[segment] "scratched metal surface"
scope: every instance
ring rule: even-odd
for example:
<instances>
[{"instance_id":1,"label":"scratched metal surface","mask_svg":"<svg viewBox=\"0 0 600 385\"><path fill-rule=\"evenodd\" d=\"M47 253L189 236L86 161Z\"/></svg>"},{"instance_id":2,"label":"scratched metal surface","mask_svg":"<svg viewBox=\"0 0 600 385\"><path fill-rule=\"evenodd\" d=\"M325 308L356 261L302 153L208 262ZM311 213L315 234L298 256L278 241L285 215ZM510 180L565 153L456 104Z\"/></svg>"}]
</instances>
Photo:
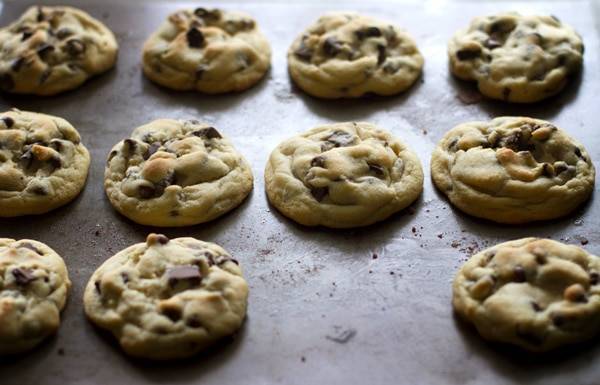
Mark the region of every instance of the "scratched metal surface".
<instances>
[{"instance_id":1,"label":"scratched metal surface","mask_svg":"<svg viewBox=\"0 0 600 385\"><path fill-rule=\"evenodd\" d=\"M446 130L463 121L488 118L503 114L522 114L551 120L585 143L594 160L600 159L600 136L597 132L597 97L600 93L597 32L591 2L514 3L434 2L329 5L317 2L289 5L278 3L224 3L225 7L242 9L254 15L273 45L273 67L264 81L245 93L212 97L166 91L150 83L140 74L140 45L169 12L186 4L173 2L83 1L61 3L78 4L106 23L117 35L121 48L117 68L72 92L51 98L1 97L2 108L15 107L58 115L74 123L92 154L92 164L86 189L76 201L47 215L0 221L0 237L34 238L50 245L64 257L74 284L58 335L25 356L1 360L0 381L3 385L54 384L139 384L143 383L270 384L598 384L600 376L600 347L597 343L538 358L483 342L471 328L454 319L450 305L451 281L456 270L471 252L498 242L524 236L544 236L577 244L588 239L587 250L600 253L600 203L597 198L566 219L525 226L502 226L469 217L452 209L426 177L424 193L411 209L369 228L340 231L304 228L284 218L268 205L264 192L263 167L272 148L283 139L323 122L366 120L391 130L418 151L427 175L432 148ZM210 351L183 362L151 364L126 358L108 335L99 332L84 317L81 293L88 278L100 263L121 249L144 239L154 229L137 225L116 214L103 194L102 179L105 158L111 146L139 125L161 117L196 118L209 122L229 136L251 163L256 180L254 191L242 206L212 223L180 229L160 230L169 236L192 236L221 244L242 262L251 289L247 322L239 334ZM562 95L534 106L512 106L496 102L463 103L457 95L467 95L470 88L453 80L447 72L445 45L450 35L476 15L506 9L552 13L576 27L586 41L585 70ZM351 101L320 101L294 90L287 75L285 53L292 39L324 10L354 9L395 21L411 31L426 59L424 77L402 96ZM5 3L0 19L2 26L19 15L31 1L9 1Z\"/></svg>"}]
</instances>

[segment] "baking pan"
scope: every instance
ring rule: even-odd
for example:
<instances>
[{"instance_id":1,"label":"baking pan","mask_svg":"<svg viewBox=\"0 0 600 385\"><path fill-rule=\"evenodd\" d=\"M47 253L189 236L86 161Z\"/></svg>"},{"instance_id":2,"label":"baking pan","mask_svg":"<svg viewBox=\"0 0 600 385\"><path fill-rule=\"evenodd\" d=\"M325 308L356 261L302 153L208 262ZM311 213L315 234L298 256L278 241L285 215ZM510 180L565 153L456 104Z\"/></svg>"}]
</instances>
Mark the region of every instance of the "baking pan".
<instances>
[{"instance_id":1,"label":"baking pan","mask_svg":"<svg viewBox=\"0 0 600 385\"><path fill-rule=\"evenodd\" d=\"M74 202L47 215L0 220L0 237L33 238L50 245L65 259L74 285L58 333L29 354L1 361L0 383L4 385L53 384L332 384L554 384L595 385L600 383L600 345L596 342L539 357L482 341L472 328L455 319L451 306L451 282L458 267L475 251L496 243L525 236L541 236L585 246L591 252L600 254L600 201L594 198L569 218L521 226L504 226L473 218L453 209L428 179L430 151L446 130L466 120L486 120L499 115L525 115L550 120L584 143L595 162L600 160L598 113L599 78L597 16L592 1L514 2L441 1L396 3L252 2L201 3L246 11L257 19L273 47L272 68L263 81L244 93L215 96L173 92L152 84L141 75L140 52L144 40L172 11L199 3L123 1L63 1L59 2L79 6L107 24L117 35L121 50L116 68L73 91L52 98L3 96L0 100L3 110L13 107L66 117L80 132L93 160L84 192ZM112 338L97 329L84 318L81 293L91 273L106 259L127 246L144 240L148 232L159 231L170 237L191 236L220 244L241 262L251 289L247 322L238 334L207 352L183 361L156 364L127 358ZM271 150L283 139L325 122L366 120L392 131L418 152L427 176L422 197L406 210L379 224L364 228L339 231L302 227L283 217L268 204L264 191L263 168ZM208 122L226 134L250 162L255 176L254 191L240 207L210 223L185 228L161 229L137 225L116 213L104 195L102 181L105 160L110 148L136 127L157 118L194 118ZM445 44L455 30L466 25L474 16L503 10L554 14L580 31L586 46L584 71L558 96L538 104L517 106L474 98L472 87L449 76ZM338 101L320 100L308 96L293 87L286 71L286 51L293 38L324 11L355 10L394 21L413 34L426 60L422 78L407 92L396 97ZM0 18L2 26L19 16L32 1L5 1Z\"/></svg>"}]
</instances>

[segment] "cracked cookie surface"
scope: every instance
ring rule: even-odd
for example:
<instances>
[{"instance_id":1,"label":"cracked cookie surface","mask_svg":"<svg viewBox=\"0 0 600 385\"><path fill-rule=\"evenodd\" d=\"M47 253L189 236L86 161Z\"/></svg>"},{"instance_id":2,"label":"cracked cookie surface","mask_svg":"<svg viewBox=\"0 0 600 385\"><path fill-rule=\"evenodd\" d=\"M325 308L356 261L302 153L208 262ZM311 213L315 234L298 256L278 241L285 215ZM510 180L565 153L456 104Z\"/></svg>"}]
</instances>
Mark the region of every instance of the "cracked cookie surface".
<instances>
[{"instance_id":1,"label":"cracked cookie surface","mask_svg":"<svg viewBox=\"0 0 600 385\"><path fill-rule=\"evenodd\" d=\"M19 240L0 238L0 354L10 354L21 353L34 347L47 337L56 332L60 323L60 313L65 305L69 288L71 284L64 261L56 252L46 245L37 241L25 239Z\"/></svg>"},{"instance_id":2,"label":"cracked cookie surface","mask_svg":"<svg viewBox=\"0 0 600 385\"><path fill-rule=\"evenodd\" d=\"M568 214L589 198L594 188L595 170L589 155L583 146L554 125L546 121L524 117L500 117L488 122L470 122L459 125L446 133L433 152L431 163L432 180L456 207L471 215L502 223L519 223L557 218Z\"/></svg>"},{"instance_id":3,"label":"cracked cookie surface","mask_svg":"<svg viewBox=\"0 0 600 385\"><path fill-rule=\"evenodd\" d=\"M168 239L165 235L149 234L145 243L140 243L127 248L107 260L95 271L85 289L84 298L85 311L90 320L100 327L111 331L127 354L153 359L170 359L190 356L209 346L218 340L233 333L241 327L246 314L248 287L237 261L218 245L190 238Z\"/></svg>"},{"instance_id":4,"label":"cracked cookie surface","mask_svg":"<svg viewBox=\"0 0 600 385\"><path fill-rule=\"evenodd\" d=\"M453 283L453 305L458 314L475 325L480 334L486 339L514 344L531 351L547 351L563 345L582 341L593 337L600 332L600 258L578 247L546 239L525 238L499 244L472 256L459 271Z\"/></svg>"},{"instance_id":5,"label":"cracked cookie surface","mask_svg":"<svg viewBox=\"0 0 600 385\"><path fill-rule=\"evenodd\" d=\"M88 151L81 142L79 134L72 125L62 118L43 114L14 110L0 113L0 217L9 217L33 214L42 214L67 203L76 197L84 187L88 172L90 160Z\"/></svg>"},{"instance_id":6,"label":"cracked cookie surface","mask_svg":"<svg viewBox=\"0 0 600 385\"><path fill-rule=\"evenodd\" d=\"M51 95L76 88L92 76L105 72L115 64L118 46L113 34L105 25L79 9L63 6L35 6L29 8L18 20L0 30L0 89L13 93Z\"/></svg>"},{"instance_id":7,"label":"cracked cookie surface","mask_svg":"<svg viewBox=\"0 0 600 385\"><path fill-rule=\"evenodd\" d=\"M458 31L449 42L448 51L452 73L459 78L476 82L481 93L491 98L519 103L532 103L559 93L569 81L569 77L579 71L582 67L584 47L580 36L569 26L559 21L556 17L550 16L521 15L517 13L503 13L497 15L474 18L468 28Z\"/></svg>"},{"instance_id":8,"label":"cracked cookie surface","mask_svg":"<svg viewBox=\"0 0 600 385\"><path fill-rule=\"evenodd\" d=\"M416 155L400 141L389 133L371 124L363 122L348 122L320 126L284 141L275 148L268 161L265 172L266 191L270 201L281 213L301 224L311 226L321 225L336 228L365 226L382 220L410 205L421 193L423 186L423 174L420 162Z\"/></svg>"},{"instance_id":9,"label":"cracked cookie surface","mask_svg":"<svg viewBox=\"0 0 600 385\"><path fill-rule=\"evenodd\" d=\"M410 87L420 75L424 61L413 40L406 32L394 25L370 17L348 12L324 14L293 42L288 52L288 64L290 75L297 85L306 92L314 96L324 98L346 98L359 97L367 93L382 95L391 95L399 93Z\"/></svg>"},{"instance_id":10,"label":"cracked cookie surface","mask_svg":"<svg viewBox=\"0 0 600 385\"><path fill-rule=\"evenodd\" d=\"M107 196L114 207L125 216L140 224L159 226L185 226L210 221L238 206L253 188L253 177L249 164L227 139L222 136L214 127L194 120L159 119L135 129L131 137L120 142L110 152L106 167L104 184Z\"/></svg>"},{"instance_id":11,"label":"cracked cookie surface","mask_svg":"<svg viewBox=\"0 0 600 385\"><path fill-rule=\"evenodd\" d=\"M271 52L270 45L258 27L256 21L245 13L213 9L198 8L194 10L184 10L173 13L145 43L143 49L143 69L146 76L160 85L177 90L195 90L211 94L245 90L259 81L269 69Z\"/></svg>"}]
</instances>

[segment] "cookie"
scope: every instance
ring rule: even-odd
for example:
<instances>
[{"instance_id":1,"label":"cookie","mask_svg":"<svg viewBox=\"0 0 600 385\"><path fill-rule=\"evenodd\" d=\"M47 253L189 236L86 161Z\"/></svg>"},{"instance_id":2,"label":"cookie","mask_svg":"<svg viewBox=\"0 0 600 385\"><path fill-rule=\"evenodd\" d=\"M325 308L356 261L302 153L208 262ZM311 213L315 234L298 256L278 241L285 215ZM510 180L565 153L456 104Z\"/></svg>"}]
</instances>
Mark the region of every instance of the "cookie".
<instances>
[{"instance_id":1,"label":"cookie","mask_svg":"<svg viewBox=\"0 0 600 385\"><path fill-rule=\"evenodd\" d=\"M0 30L0 89L7 92L23 94L52 95L76 88L92 76L105 72L114 66L117 55L118 45L112 32L102 23L81 10L65 6L34 6L29 8L18 20Z\"/></svg>"},{"instance_id":2,"label":"cookie","mask_svg":"<svg viewBox=\"0 0 600 385\"><path fill-rule=\"evenodd\" d=\"M63 259L53 250L43 243L28 239L18 240L0 238L0 354L14 354L23 352L32 348L57 331L60 321L60 312L64 308L71 283Z\"/></svg>"},{"instance_id":3,"label":"cookie","mask_svg":"<svg viewBox=\"0 0 600 385\"><path fill-rule=\"evenodd\" d=\"M434 150L431 161L431 172L434 183L456 207L471 215L502 223L520 223L557 218L568 214L589 198L594 188L595 170L589 155L583 145L571 138L561 129L546 121L524 117L498 117L489 122L470 122L459 125L447 132Z\"/></svg>"},{"instance_id":4,"label":"cookie","mask_svg":"<svg viewBox=\"0 0 600 385\"><path fill-rule=\"evenodd\" d=\"M143 71L148 78L161 85L176 90L195 90L205 93L213 94L244 90L254 85L263 77L270 67L271 48L266 38L259 29L255 20L244 13L213 9L198 8L194 10L184 10L173 13L146 41L143 48Z\"/></svg>"},{"instance_id":5,"label":"cookie","mask_svg":"<svg viewBox=\"0 0 600 385\"><path fill-rule=\"evenodd\" d=\"M456 312L467 321L473 323L481 335L489 340L513 344L532 351L540 352L592 338L600 332L600 258L578 247L546 239L525 238L502 243L474 255L463 265L453 282L453 305Z\"/></svg>"},{"instance_id":6,"label":"cookie","mask_svg":"<svg viewBox=\"0 0 600 385\"><path fill-rule=\"evenodd\" d=\"M423 190L423 174L420 162L416 155L399 140L386 131L366 122L347 122L320 126L284 141L273 150L266 166L265 175L266 191L270 202L284 215L303 225L312 226L320 225L335 228L344 228L364 226L383 220L411 204Z\"/></svg>"},{"instance_id":7,"label":"cookie","mask_svg":"<svg viewBox=\"0 0 600 385\"><path fill-rule=\"evenodd\" d=\"M98 326L108 330L115 336L126 353L134 356L160 360L186 357L192 355L209 346L218 340L233 333L241 327L246 314L248 287L237 261L218 245L190 238L168 239L165 235L150 234L145 242L128 247L107 260L95 271L86 287L84 294L85 311L90 320Z\"/></svg>"},{"instance_id":8,"label":"cookie","mask_svg":"<svg viewBox=\"0 0 600 385\"><path fill-rule=\"evenodd\" d=\"M238 206L253 188L253 177L249 164L227 139L222 136L214 127L194 120L159 119L135 129L131 136L115 145L109 155L105 172L104 186L110 202L123 215L140 224L156 226L184 226L206 222L216 218Z\"/></svg>"},{"instance_id":9,"label":"cookie","mask_svg":"<svg viewBox=\"0 0 600 385\"><path fill-rule=\"evenodd\" d=\"M0 113L0 217L10 217L33 214L41 214L68 203L78 195L83 188L87 177L90 161L89 153L82 143L78 132L70 123L59 117L13 109L7 112Z\"/></svg>"},{"instance_id":10,"label":"cookie","mask_svg":"<svg viewBox=\"0 0 600 385\"><path fill-rule=\"evenodd\" d=\"M517 13L503 13L497 15L474 18L468 28L458 31L449 42L448 49L451 72L460 79L476 82L481 93L490 98L519 103L531 103L547 98L560 92L568 82L569 78L582 68L584 46L580 37L573 28L561 22L554 16L521 15Z\"/></svg>"},{"instance_id":11,"label":"cookie","mask_svg":"<svg viewBox=\"0 0 600 385\"><path fill-rule=\"evenodd\" d=\"M368 93L382 95L393 95L408 89L420 75L424 61L413 40L405 31L390 23L354 13L344 12L342 13L329 13L322 16L293 42L288 52L288 66L291 77L298 86L310 95L322 98L356 98Z\"/></svg>"}]
</instances>

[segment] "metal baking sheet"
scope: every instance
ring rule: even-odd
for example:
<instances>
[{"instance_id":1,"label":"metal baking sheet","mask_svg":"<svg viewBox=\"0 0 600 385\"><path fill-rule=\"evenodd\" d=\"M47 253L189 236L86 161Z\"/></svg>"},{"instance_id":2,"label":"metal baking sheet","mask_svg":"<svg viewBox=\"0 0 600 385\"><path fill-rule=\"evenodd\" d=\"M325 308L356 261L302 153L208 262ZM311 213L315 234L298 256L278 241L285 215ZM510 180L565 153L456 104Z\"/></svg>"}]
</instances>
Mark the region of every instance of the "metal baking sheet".
<instances>
[{"instance_id":1,"label":"metal baking sheet","mask_svg":"<svg viewBox=\"0 0 600 385\"><path fill-rule=\"evenodd\" d=\"M256 17L273 47L272 68L262 83L244 93L215 96L173 92L154 85L144 78L139 65L142 42L171 11L199 3L65 0L59 3L78 5L106 23L115 32L121 46L117 68L71 92L50 98L2 96L2 110L14 107L58 115L69 120L79 130L93 158L86 189L73 203L42 216L0 220L0 237L34 238L50 245L66 259L73 285L59 333L31 353L13 359L1 359L0 384L140 384L144 383L201 384L556 384L591 385L600 383L600 346L597 342L538 358L512 349L483 342L473 329L454 319L450 303L452 277L471 253L498 242L533 235L585 245L588 250L600 254L600 200L593 199L569 218L524 226L503 226L472 218L453 209L426 177L424 194L411 208L382 223L365 228L337 231L302 227L279 215L266 201L262 172L271 149L284 138L325 122L367 120L393 131L417 151L428 176L431 150L446 130L461 122L509 114L526 115L551 120L584 143L594 160L600 159L597 113L599 92L597 10L592 2L461 2L441 1L393 3L253 2L206 4L247 11ZM81 293L90 275L103 261L126 246L142 241L151 231L160 231L171 237L192 236L221 244L240 260L251 289L247 322L238 334L206 353L181 362L151 363L127 358L110 336L97 330L84 317ZM104 196L101 179L108 150L140 124L163 117L200 119L211 123L228 136L251 163L256 180L253 193L239 208L219 219L203 225L177 229L159 229L137 225L117 214ZM536 105L516 106L472 98L472 88L454 80L447 71L446 43L451 34L476 15L511 9L554 14L578 29L586 44L584 70L561 95ZM407 92L397 97L339 101L317 100L292 87L286 68L286 51L293 38L325 10L356 10L394 21L411 31L426 59L423 77ZM4 1L0 21L3 26L19 15L32 1Z\"/></svg>"}]
</instances>

